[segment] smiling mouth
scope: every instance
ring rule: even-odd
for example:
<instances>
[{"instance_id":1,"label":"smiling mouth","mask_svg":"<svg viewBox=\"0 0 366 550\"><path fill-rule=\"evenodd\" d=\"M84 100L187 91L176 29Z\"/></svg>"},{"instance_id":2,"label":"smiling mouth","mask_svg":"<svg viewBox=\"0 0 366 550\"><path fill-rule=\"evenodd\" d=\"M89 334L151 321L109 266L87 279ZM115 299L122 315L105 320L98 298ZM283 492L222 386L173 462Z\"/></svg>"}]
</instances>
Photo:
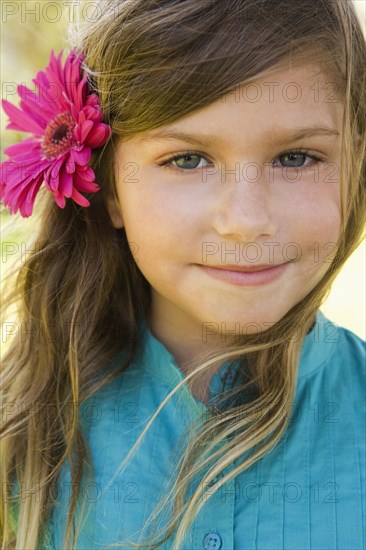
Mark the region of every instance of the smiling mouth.
<instances>
[{"instance_id":1,"label":"smiling mouth","mask_svg":"<svg viewBox=\"0 0 366 550\"><path fill-rule=\"evenodd\" d=\"M201 264L195 264L209 276L219 280L239 286L257 286L271 283L280 277L286 269L290 262L281 264L254 266L218 266L208 266Z\"/></svg>"},{"instance_id":2,"label":"smiling mouth","mask_svg":"<svg viewBox=\"0 0 366 550\"><path fill-rule=\"evenodd\" d=\"M252 265L244 266L227 264L221 265L212 265L198 264L209 268L218 269L226 271L245 272L257 272L278 267L285 264L272 264Z\"/></svg>"}]
</instances>

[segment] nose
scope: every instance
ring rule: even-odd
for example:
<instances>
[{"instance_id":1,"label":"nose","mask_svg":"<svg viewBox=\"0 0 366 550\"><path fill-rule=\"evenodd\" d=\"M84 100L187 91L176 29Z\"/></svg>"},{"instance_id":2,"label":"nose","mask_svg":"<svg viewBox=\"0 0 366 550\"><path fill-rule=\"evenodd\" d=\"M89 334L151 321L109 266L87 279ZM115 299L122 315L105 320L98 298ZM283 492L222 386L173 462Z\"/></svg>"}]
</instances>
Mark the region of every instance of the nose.
<instances>
[{"instance_id":1,"label":"nose","mask_svg":"<svg viewBox=\"0 0 366 550\"><path fill-rule=\"evenodd\" d=\"M250 179L247 177L233 178L229 176L217 182L215 207L212 218L212 224L217 233L226 238L234 239L244 243L256 241L264 237L270 237L274 235L276 228L271 193L270 184L262 178Z\"/></svg>"}]
</instances>

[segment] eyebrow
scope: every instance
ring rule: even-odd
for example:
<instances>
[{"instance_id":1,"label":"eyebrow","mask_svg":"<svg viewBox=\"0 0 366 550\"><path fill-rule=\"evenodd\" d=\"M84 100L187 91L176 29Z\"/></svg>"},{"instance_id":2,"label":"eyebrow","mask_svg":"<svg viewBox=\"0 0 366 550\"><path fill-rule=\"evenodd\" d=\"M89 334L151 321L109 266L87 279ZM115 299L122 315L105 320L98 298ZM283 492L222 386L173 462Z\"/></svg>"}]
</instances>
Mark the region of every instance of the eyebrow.
<instances>
[{"instance_id":1,"label":"eyebrow","mask_svg":"<svg viewBox=\"0 0 366 550\"><path fill-rule=\"evenodd\" d=\"M223 143L219 137L202 134L190 134L172 128L171 130L162 130L144 135L140 139L141 142L146 142L164 140L176 140L189 142L203 147L212 146L222 147ZM286 135L280 134L277 140L275 132L270 132L263 137L270 138L278 144L282 144L290 142L299 141L307 137L314 136L339 136L339 133L336 129L328 127L306 127L297 129L295 132Z\"/></svg>"}]
</instances>

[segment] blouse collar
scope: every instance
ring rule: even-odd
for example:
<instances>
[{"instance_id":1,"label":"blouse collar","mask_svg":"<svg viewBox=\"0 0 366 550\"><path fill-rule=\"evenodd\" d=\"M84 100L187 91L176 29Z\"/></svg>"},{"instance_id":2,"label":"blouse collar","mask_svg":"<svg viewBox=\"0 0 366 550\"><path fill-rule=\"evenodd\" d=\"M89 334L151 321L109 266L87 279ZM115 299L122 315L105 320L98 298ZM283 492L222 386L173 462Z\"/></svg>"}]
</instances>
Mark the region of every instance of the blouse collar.
<instances>
[{"instance_id":1,"label":"blouse collar","mask_svg":"<svg viewBox=\"0 0 366 550\"><path fill-rule=\"evenodd\" d=\"M319 309L316 314L314 324L306 336L301 350L298 374L298 381L306 377L321 367L327 360L337 341L339 327L327 319ZM155 378L166 384L172 389L185 377L178 366L174 357L162 342L153 335L147 323L144 319L139 328L143 343L140 357L142 368ZM225 388L227 389L234 378L239 362L224 362L218 373L213 375L209 387L210 393L213 398ZM227 371L230 367L231 372L227 377ZM198 400L194 398L196 402L201 404Z\"/></svg>"}]
</instances>

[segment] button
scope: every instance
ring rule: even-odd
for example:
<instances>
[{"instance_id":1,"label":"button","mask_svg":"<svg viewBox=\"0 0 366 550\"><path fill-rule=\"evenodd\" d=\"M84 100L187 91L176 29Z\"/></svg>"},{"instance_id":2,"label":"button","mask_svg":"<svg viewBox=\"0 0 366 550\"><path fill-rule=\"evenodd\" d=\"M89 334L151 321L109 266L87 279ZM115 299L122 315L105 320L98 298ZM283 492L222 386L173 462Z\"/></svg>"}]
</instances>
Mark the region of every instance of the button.
<instances>
[{"instance_id":1,"label":"button","mask_svg":"<svg viewBox=\"0 0 366 550\"><path fill-rule=\"evenodd\" d=\"M232 371L230 371L224 379L224 381L226 384L231 386L233 383L235 379L236 373Z\"/></svg>"},{"instance_id":2,"label":"button","mask_svg":"<svg viewBox=\"0 0 366 550\"><path fill-rule=\"evenodd\" d=\"M219 534L215 532L211 532L207 534L206 534L204 538L203 544L205 550L218 550L222 547L222 542L221 538Z\"/></svg>"}]
</instances>

